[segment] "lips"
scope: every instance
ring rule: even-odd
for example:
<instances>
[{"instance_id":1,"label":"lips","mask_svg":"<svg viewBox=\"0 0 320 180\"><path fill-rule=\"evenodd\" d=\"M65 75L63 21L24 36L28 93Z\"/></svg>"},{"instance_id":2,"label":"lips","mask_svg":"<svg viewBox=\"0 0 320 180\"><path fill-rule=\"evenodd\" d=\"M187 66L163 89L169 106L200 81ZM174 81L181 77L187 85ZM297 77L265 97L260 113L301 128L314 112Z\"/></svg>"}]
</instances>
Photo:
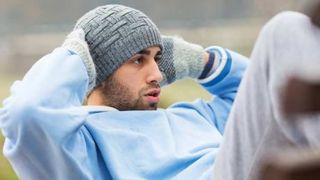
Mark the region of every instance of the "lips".
<instances>
[{"instance_id":1,"label":"lips","mask_svg":"<svg viewBox=\"0 0 320 180\"><path fill-rule=\"evenodd\" d=\"M152 96L156 97L160 95L160 89L156 89L149 91L146 95L148 96Z\"/></svg>"},{"instance_id":2,"label":"lips","mask_svg":"<svg viewBox=\"0 0 320 180\"><path fill-rule=\"evenodd\" d=\"M147 97L147 101L151 103L158 103L160 99L160 89L156 88L158 89L153 89L148 91L145 95Z\"/></svg>"}]
</instances>

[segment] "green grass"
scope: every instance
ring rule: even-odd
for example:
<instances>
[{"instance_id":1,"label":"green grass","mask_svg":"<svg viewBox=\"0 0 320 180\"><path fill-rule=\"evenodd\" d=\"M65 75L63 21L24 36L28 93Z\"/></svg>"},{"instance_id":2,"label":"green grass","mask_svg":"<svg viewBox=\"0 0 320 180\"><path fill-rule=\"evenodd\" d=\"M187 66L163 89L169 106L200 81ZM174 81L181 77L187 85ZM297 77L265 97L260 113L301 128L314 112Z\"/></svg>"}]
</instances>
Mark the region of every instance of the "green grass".
<instances>
[{"instance_id":1,"label":"green grass","mask_svg":"<svg viewBox=\"0 0 320 180\"><path fill-rule=\"evenodd\" d=\"M11 167L9 163L5 158L1 152L0 157L0 179L3 180L16 180L18 179ZM2 136L0 134L0 145L1 151L2 153L2 148L4 140Z\"/></svg>"},{"instance_id":2,"label":"green grass","mask_svg":"<svg viewBox=\"0 0 320 180\"><path fill-rule=\"evenodd\" d=\"M212 96L197 83L195 81L188 79L184 80L178 81L173 84L169 86L166 86L162 88L161 96L161 100L159 105L161 108L165 108L176 102L183 101L187 101L189 102L194 100L198 98L202 98L207 100L211 98Z\"/></svg>"},{"instance_id":3,"label":"green grass","mask_svg":"<svg viewBox=\"0 0 320 180\"><path fill-rule=\"evenodd\" d=\"M2 151L3 147L4 139L2 135L2 133L0 133L0 175L0 180L16 180L18 179L14 172L9 163L3 155ZM0 74L0 107L2 106L2 102L4 98L8 96L9 92L9 88L13 81L19 77L17 76Z\"/></svg>"}]
</instances>

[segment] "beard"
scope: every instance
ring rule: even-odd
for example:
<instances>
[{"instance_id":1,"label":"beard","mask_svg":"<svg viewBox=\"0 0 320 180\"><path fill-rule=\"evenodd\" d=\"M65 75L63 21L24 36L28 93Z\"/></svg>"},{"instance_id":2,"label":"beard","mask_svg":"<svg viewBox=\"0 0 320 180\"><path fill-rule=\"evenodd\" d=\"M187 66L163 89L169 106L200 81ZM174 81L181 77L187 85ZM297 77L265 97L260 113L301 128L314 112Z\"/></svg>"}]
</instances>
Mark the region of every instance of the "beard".
<instances>
[{"instance_id":1,"label":"beard","mask_svg":"<svg viewBox=\"0 0 320 180\"><path fill-rule=\"evenodd\" d=\"M152 88L160 88L160 87L159 83L155 82L150 83L145 87L140 90L137 97L136 96L133 92L131 92L129 88L120 82L112 76L108 77L102 84L102 91L104 103L104 105L116 108L120 111L135 110L156 110L158 105L158 103L149 103L145 101L144 100L145 92Z\"/></svg>"}]
</instances>

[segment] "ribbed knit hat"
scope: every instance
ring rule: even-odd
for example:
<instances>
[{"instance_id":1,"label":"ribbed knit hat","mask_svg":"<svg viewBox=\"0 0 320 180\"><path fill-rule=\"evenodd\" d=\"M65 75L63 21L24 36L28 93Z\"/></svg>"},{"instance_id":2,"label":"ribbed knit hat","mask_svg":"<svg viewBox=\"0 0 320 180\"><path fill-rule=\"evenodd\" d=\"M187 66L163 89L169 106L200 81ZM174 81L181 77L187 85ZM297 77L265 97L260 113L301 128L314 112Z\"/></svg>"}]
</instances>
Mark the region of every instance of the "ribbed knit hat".
<instances>
[{"instance_id":1,"label":"ribbed knit hat","mask_svg":"<svg viewBox=\"0 0 320 180\"><path fill-rule=\"evenodd\" d=\"M91 56L94 62L97 74L96 81L96 86L98 86L125 62L134 55L144 49L153 46L159 46L162 50L162 41L160 33L155 24L142 12L132 8L121 5L107 5L103 6L100 6L90 11L81 17L77 22L74 29L82 28L85 33L85 38L88 44Z\"/></svg>"}]
</instances>

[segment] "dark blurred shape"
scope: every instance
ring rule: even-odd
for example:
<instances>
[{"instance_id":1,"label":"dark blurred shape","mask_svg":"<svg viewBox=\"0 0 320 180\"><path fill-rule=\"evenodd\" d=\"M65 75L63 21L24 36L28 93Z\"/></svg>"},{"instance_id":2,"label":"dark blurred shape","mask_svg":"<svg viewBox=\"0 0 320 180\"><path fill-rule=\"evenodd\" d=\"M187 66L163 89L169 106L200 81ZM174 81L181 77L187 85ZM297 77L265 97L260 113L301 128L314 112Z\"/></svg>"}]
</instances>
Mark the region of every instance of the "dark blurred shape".
<instances>
[{"instance_id":1,"label":"dark blurred shape","mask_svg":"<svg viewBox=\"0 0 320 180\"><path fill-rule=\"evenodd\" d=\"M284 113L288 115L292 115L300 113L313 113L320 112L320 76L318 81L308 81L298 77L291 77L285 86L283 94L282 105ZM320 1L318 0L309 9L306 13L311 19L312 23L320 28Z\"/></svg>"},{"instance_id":2,"label":"dark blurred shape","mask_svg":"<svg viewBox=\"0 0 320 180\"><path fill-rule=\"evenodd\" d=\"M292 115L300 113L311 113L320 112L320 81L318 82L311 82L295 77L293 77L288 80L287 86L286 84L283 94L283 109L284 113L288 115Z\"/></svg>"},{"instance_id":3,"label":"dark blurred shape","mask_svg":"<svg viewBox=\"0 0 320 180\"><path fill-rule=\"evenodd\" d=\"M308 14L310 16L312 23L319 27L320 27L320 2L316 2L318 3L314 4Z\"/></svg>"},{"instance_id":4,"label":"dark blurred shape","mask_svg":"<svg viewBox=\"0 0 320 180\"><path fill-rule=\"evenodd\" d=\"M320 180L320 151L312 149L300 149L298 150L287 150L270 155L265 161L265 162L261 169L260 176L259 180Z\"/></svg>"}]
</instances>

